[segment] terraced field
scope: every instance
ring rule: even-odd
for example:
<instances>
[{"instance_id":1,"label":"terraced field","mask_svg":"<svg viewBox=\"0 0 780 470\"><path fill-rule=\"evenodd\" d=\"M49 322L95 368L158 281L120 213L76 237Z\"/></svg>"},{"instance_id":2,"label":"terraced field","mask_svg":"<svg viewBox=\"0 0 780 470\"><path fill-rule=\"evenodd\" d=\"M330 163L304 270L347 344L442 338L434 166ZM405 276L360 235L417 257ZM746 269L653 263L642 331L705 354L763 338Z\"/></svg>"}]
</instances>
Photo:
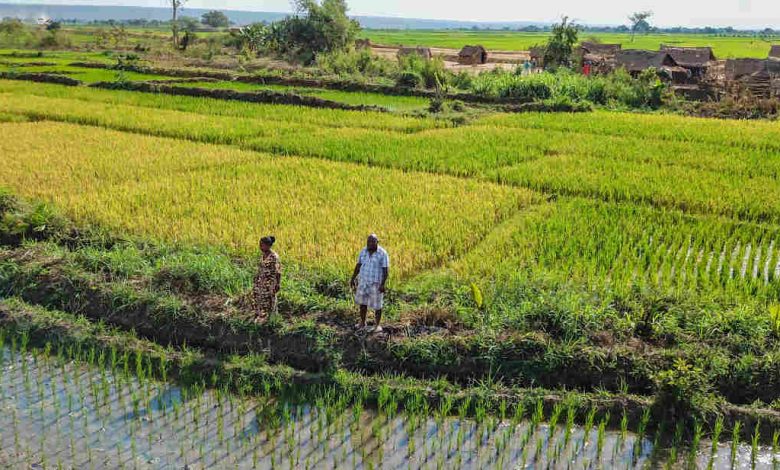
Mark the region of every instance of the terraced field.
<instances>
[{"instance_id":1,"label":"terraced field","mask_svg":"<svg viewBox=\"0 0 780 470\"><path fill-rule=\"evenodd\" d=\"M0 400L22 418L3 418L0 439L13 454L0 454L0 462L28 463L40 458L90 464L93 450L102 462L227 463L248 469L262 463L302 465L296 450L310 449L315 462L346 466L351 452L353 466L427 465L508 466L567 461L632 467L649 462L727 465L726 460L776 462L779 447L780 327L780 131L779 123L695 119L674 115L603 112L583 114L483 113L463 119L266 104L0 80L0 297L18 297L0 301L0 337L37 340L37 351L0 344L0 363L13 369ZM356 332L348 280L356 255L368 233L377 232L393 259L383 334ZM111 429L122 441L109 456L101 439L61 444L62 432L37 433L36 408L14 398L36 396L25 380L39 382L41 409L64 406L59 396L79 394L86 421L78 431L86 435L101 420L130 417ZM250 295L260 235L274 233L284 267L279 313L263 324L255 324ZM138 347L134 380L127 359L104 368L111 347L105 325L138 332L146 343ZM317 390L266 415L224 408L219 393L260 394L267 398L253 404L265 408L301 390ZM217 412L203 414L199 403L153 401L167 381L169 355L189 391ZM92 357L80 350L57 353L99 367L85 373L90 389L73 382L77 368L51 359L51 341L92 346ZM168 416L183 409L195 437L167 444L153 438L176 424ZM220 441L221 418L235 421L237 432ZM305 446L299 434L334 427ZM471 457L459 462L449 450L465 444ZM52 439L72 454L45 452ZM124 381L130 397L110 388L111 381ZM42 435L34 448L19 441L25 435ZM375 429L371 438L354 430L360 422ZM334 435L351 440L353 447L333 444ZM129 402L115 407L100 392ZM402 399L406 419L393 420ZM367 437L374 450L357 456ZM242 437L247 418L258 428ZM436 434L434 447L416 446ZM277 420L284 419L282 445ZM730 439L730 451L717 443Z\"/></svg>"},{"instance_id":2,"label":"terraced field","mask_svg":"<svg viewBox=\"0 0 780 470\"><path fill-rule=\"evenodd\" d=\"M241 103L11 82L0 83L0 104L5 114L64 124L4 124L3 152L12 157L0 174L3 184L26 195L61 203L80 219L166 240L221 244L248 255L258 231L276 231L287 241L281 250L295 260L343 272L348 268L349 252L366 230L383 231L405 278L451 262L464 277L500 278L516 270L559 272L559 277L579 277L587 284L631 285L637 282L706 292L738 289L750 294L773 292L777 281L774 239L780 215L780 128L776 124L713 121L672 116L607 113L567 116L550 114L492 115L458 127L434 119ZM522 227L515 235L498 241L503 247L509 238L519 240L494 270L467 262L469 250L505 251L478 244L494 230L515 231L512 221ZM523 209L552 195L560 199L530 213ZM130 170L113 164L119 154L123 161L135 161ZM488 267L496 260L479 256ZM303 157L279 160L272 155Z\"/></svg>"}]
</instances>

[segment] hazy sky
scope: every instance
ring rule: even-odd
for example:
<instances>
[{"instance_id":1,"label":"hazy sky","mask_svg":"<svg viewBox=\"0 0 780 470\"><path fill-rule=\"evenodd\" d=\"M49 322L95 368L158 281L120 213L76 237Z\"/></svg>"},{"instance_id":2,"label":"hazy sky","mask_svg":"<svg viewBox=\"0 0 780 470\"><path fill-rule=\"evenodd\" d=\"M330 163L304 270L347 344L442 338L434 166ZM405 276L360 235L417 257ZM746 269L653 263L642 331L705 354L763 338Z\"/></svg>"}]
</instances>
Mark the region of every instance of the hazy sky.
<instances>
[{"instance_id":1,"label":"hazy sky","mask_svg":"<svg viewBox=\"0 0 780 470\"><path fill-rule=\"evenodd\" d=\"M591 24L624 24L627 15L637 10L652 10L655 14L653 20L654 24L665 26L702 26L707 25L745 27L780 27L780 0L547 0L348 0L352 14L417 18L446 19L485 21L553 21L562 14L566 14L580 22ZM189 0L187 7L264 11L290 11L289 0ZM155 6L165 6L165 0L16 0L16 3L99 4Z\"/></svg>"}]
</instances>

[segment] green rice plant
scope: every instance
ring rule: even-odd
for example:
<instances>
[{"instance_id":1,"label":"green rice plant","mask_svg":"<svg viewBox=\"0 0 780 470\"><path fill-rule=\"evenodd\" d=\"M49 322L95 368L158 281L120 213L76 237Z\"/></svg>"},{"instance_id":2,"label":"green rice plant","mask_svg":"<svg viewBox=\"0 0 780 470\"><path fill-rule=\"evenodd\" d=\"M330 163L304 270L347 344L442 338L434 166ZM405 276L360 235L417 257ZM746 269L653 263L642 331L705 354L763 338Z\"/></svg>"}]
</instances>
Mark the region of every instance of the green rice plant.
<instances>
[{"instance_id":1,"label":"green rice plant","mask_svg":"<svg viewBox=\"0 0 780 470\"><path fill-rule=\"evenodd\" d=\"M556 403L553 407L550 417L548 421L549 428L548 429L548 440L552 440L553 435L555 434L559 419L561 414L563 410L563 403Z\"/></svg>"},{"instance_id":2,"label":"green rice plant","mask_svg":"<svg viewBox=\"0 0 780 470\"><path fill-rule=\"evenodd\" d=\"M624 442L627 436L628 426L628 418L627 413L625 409L623 409L620 425L620 434L621 442Z\"/></svg>"},{"instance_id":3,"label":"green rice plant","mask_svg":"<svg viewBox=\"0 0 780 470\"><path fill-rule=\"evenodd\" d=\"M758 456L759 447L760 441L760 422L757 422L754 429L751 439L751 467L755 468Z\"/></svg>"},{"instance_id":4,"label":"green rice plant","mask_svg":"<svg viewBox=\"0 0 780 470\"><path fill-rule=\"evenodd\" d=\"M777 303L773 303L768 306L768 310L771 328L775 337L780 337L780 304Z\"/></svg>"},{"instance_id":5,"label":"green rice plant","mask_svg":"<svg viewBox=\"0 0 780 470\"><path fill-rule=\"evenodd\" d=\"M584 442L587 443L590 441L590 435L593 428L596 412L596 407L591 407L586 416L584 427Z\"/></svg>"},{"instance_id":6,"label":"green rice plant","mask_svg":"<svg viewBox=\"0 0 780 470\"><path fill-rule=\"evenodd\" d=\"M693 426L693 435L691 440L689 453L688 460L688 467L696 469L696 458L698 453L702 435L703 429L702 424L698 421L694 421Z\"/></svg>"},{"instance_id":7,"label":"green rice plant","mask_svg":"<svg viewBox=\"0 0 780 470\"><path fill-rule=\"evenodd\" d=\"M569 442L574 425L575 416L576 414L576 410L573 404L568 404L566 411L567 411L565 432L563 446L566 446Z\"/></svg>"},{"instance_id":8,"label":"green rice plant","mask_svg":"<svg viewBox=\"0 0 780 470\"><path fill-rule=\"evenodd\" d=\"M511 421L512 427L516 427L522 422L525 412L525 406L523 402L517 402L515 405L513 415Z\"/></svg>"},{"instance_id":9,"label":"green rice plant","mask_svg":"<svg viewBox=\"0 0 780 470\"><path fill-rule=\"evenodd\" d=\"M606 433L606 427L609 420L609 412L607 412L598 425L597 436L597 460L601 457L603 449L605 443Z\"/></svg>"},{"instance_id":10,"label":"green rice plant","mask_svg":"<svg viewBox=\"0 0 780 470\"><path fill-rule=\"evenodd\" d=\"M531 418L531 428L535 430L538 425L544 420L544 404L542 399L538 399L536 403L534 411Z\"/></svg>"},{"instance_id":11,"label":"green rice plant","mask_svg":"<svg viewBox=\"0 0 780 470\"><path fill-rule=\"evenodd\" d=\"M732 469L736 462L737 454L740 441L741 429L741 422L736 421L732 430L731 451L731 463Z\"/></svg>"}]
</instances>

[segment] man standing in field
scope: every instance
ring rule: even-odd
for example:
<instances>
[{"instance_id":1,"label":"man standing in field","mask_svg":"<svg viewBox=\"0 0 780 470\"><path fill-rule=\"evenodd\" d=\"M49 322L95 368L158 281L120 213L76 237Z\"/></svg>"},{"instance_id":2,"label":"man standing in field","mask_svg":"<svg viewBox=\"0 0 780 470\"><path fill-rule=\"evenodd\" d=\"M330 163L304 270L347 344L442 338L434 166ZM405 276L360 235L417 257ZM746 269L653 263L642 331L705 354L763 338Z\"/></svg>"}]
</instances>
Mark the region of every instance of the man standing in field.
<instances>
[{"instance_id":1,"label":"man standing in field","mask_svg":"<svg viewBox=\"0 0 780 470\"><path fill-rule=\"evenodd\" d=\"M381 320L385 287L389 274L389 257L387 253L379 244L378 236L371 234L368 238L366 247L361 250L350 284L355 293L355 302L360 308L360 322L355 326L358 330L366 327L367 309L371 309L375 311L376 324L372 331L378 333L382 331Z\"/></svg>"}]
</instances>

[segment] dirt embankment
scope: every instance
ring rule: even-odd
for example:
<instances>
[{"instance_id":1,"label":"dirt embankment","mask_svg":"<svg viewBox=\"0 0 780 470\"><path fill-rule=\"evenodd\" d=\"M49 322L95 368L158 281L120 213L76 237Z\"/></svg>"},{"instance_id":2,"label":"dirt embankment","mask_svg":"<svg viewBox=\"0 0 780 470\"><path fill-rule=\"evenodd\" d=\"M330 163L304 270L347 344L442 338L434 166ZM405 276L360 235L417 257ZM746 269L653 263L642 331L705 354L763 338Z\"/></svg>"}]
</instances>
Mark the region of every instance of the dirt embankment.
<instances>
[{"instance_id":1,"label":"dirt embankment","mask_svg":"<svg viewBox=\"0 0 780 470\"><path fill-rule=\"evenodd\" d=\"M422 89L332 79L320 78L307 78L282 75L260 74L251 75L228 72L218 70L195 68L172 68L137 66L122 66L123 70L140 73L182 78L203 78L266 85L279 85L295 87L319 88L351 92L359 92L374 93L395 96L409 96L427 98L434 98L438 96L435 91ZM471 93L447 93L444 98L472 103L499 104L518 104L518 99L504 99L484 96ZM69 65L75 67L109 69L114 69L114 66L100 63L74 62Z\"/></svg>"},{"instance_id":2,"label":"dirt embankment","mask_svg":"<svg viewBox=\"0 0 780 470\"><path fill-rule=\"evenodd\" d=\"M508 334L495 337L480 335L473 331L428 327L418 324L388 324L384 334L370 335L354 332L351 326L354 319L329 312L301 313L297 306L286 306L284 316L278 323L257 325L248 320L251 313L227 299L182 294L155 294L140 286L133 288L131 284L110 282L99 275L80 270L60 258L48 258L34 250L19 248L4 253L0 259L0 291L31 303L84 316L126 329L131 329L162 344L190 345L226 353L266 352L272 362L314 372L340 367L371 373L393 372L419 378L443 376L462 384L488 376L501 377L511 384L557 387L585 390L603 389L618 390L626 383L632 392L647 393L653 388L649 372L662 366L669 358L659 357L650 364L636 349L614 347L610 349L584 346L569 351L555 364L548 361L549 353L566 347L537 334Z\"/></svg>"},{"instance_id":3,"label":"dirt embankment","mask_svg":"<svg viewBox=\"0 0 780 470\"><path fill-rule=\"evenodd\" d=\"M79 86L83 84L81 81L64 75L49 73L0 72L0 79L30 81L42 83L51 83L69 86Z\"/></svg>"},{"instance_id":4,"label":"dirt embankment","mask_svg":"<svg viewBox=\"0 0 780 470\"><path fill-rule=\"evenodd\" d=\"M320 108L356 111L389 112L386 108L370 105L352 105L311 96L299 95L292 93L285 93L268 90L261 90L250 92L243 92L227 89L210 89L194 87L174 86L166 85L161 80L153 83L143 82L125 82L121 83L109 82L99 82L91 84L90 87L108 89L118 89L141 92L194 97L210 98L214 99L258 103L293 105Z\"/></svg>"}]
</instances>

